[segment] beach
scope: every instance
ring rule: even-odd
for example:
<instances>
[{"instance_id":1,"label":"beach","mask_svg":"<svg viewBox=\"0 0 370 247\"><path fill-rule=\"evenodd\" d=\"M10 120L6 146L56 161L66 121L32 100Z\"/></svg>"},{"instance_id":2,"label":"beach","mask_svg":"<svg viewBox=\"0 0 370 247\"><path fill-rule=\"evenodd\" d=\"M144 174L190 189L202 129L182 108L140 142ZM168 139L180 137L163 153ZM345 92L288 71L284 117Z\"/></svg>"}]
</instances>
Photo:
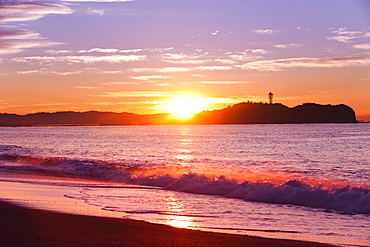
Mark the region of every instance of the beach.
<instances>
[{"instance_id":1,"label":"beach","mask_svg":"<svg viewBox=\"0 0 370 247\"><path fill-rule=\"evenodd\" d=\"M184 229L141 221L121 218L125 214L103 210L97 206L85 205L82 202L63 196L68 193L72 193L84 186L91 186L92 182L87 180L81 180L5 172L0 171L0 237L2 246L93 246L248 246L252 247L257 246L305 246L309 247L332 246L318 243L301 241L272 239L231 234L215 233L203 231ZM104 186L103 182L99 186Z\"/></svg>"},{"instance_id":2,"label":"beach","mask_svg":"<svg viewBox=\"0 0 370 247\"><path fill-rule=\"evenodd\" d=\"M268 239L237 235L213 233L197 231L193 230L181 229L138 221L113 218L66 214L28 208L22 207L6 202L0 202L0 237L2 246L305 246L310 247L329 246L324 244L296 241Z\"/></svg>"}]
</instances>

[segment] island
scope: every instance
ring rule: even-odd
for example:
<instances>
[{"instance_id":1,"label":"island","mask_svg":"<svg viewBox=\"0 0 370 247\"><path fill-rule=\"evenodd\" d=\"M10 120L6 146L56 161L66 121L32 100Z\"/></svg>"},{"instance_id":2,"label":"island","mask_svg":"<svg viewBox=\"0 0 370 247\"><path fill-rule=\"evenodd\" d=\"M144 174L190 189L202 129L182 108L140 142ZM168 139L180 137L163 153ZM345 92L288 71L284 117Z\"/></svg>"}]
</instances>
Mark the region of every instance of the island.
<instances>
[{"instance_id":1,"label":"island","mask_svg":"<svg viewBox=\"0 0 370 247\"><path fill-rule=\"evenodd\" d=\"M172 119L168 113L142 115L124 112L122 113L93 111L83 112L75 112L69 111L65 112L45 113L46 112L22 115L4 113L0 114L0 126L34 126L67 125L148 125L175 124L281 124L320 123L357 123L354 110L350 107L344 104L336 105L323 105L312 103L306 103L291 108L279 103L265 103L243 102L223 109L210 111L203 111L195 115L191 118L183 120Z\"/></svg>"}]
</instances>

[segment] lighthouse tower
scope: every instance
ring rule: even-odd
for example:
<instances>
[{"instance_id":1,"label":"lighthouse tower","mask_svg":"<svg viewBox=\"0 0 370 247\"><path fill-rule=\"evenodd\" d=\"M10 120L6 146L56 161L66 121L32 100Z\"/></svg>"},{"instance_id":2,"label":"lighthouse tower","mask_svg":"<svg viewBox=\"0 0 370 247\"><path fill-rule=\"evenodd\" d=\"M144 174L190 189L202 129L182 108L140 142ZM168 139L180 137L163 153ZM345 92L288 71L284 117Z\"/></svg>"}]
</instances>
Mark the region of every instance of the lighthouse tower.
<instances>
[{"instance_id":1,"label":"lighthouse tower","mask_svg":"<svg viewBox=\"0 0 370 247\"><path fill-rule=\"evenodd\" d=\"M272 104L273 100L273 94L271 91L268 95L269 100L269 104Z\"/></svg>"}]
</instances>

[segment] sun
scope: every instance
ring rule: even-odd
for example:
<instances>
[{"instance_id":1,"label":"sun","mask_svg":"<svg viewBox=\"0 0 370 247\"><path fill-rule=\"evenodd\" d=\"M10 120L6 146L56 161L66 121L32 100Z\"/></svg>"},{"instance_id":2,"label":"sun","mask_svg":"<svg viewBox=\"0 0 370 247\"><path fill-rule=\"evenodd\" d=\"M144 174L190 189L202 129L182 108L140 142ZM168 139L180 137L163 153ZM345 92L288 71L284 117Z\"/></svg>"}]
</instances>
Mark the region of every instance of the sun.
<instances>
[{"instance_id":1,"label":"sun","mask_svg":"<svg viewBox=\"0 0 370 247\"><path fill-rule=\"evenodd\" d=\"M168 103L165 107L170 114L170 117L176 119L180 120L184 120L188 119L192 117L206 108L206 103L202 97L198 97L184 96L185 97L180 97L174 98L168 102Z\"/></svg>"},{"instance_id":2,"label":"sun","mask_svg":"<svg viewBox=\"0 0 370 247\"><path fill-rule=\"evenodd\" d=\"M191 94L183 93L185 94L179 94L175 95L167 100L163 101L156 102L156 106L152 107L161 113L170 113L169 118L179 120L187 120L191 118L196 114L202 111L209 110L214 110L217 106L221 105L230 104L230 98L219 98L202 96L198 96Z\"/></svg>"}]
</instances>

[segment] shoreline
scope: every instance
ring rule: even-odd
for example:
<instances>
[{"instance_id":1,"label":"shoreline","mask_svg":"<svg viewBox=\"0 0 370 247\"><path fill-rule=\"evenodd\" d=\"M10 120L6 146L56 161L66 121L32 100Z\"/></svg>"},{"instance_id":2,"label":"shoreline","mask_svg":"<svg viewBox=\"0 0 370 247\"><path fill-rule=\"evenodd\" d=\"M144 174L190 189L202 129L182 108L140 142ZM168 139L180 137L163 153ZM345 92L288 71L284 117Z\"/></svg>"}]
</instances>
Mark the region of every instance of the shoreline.
<instances>
[{"instance_id":1,"label":"shoreline","mask_svg":"<svg viewBox=\"0 0 370 247\"><path fill-rule=\"evenodd\" d=\"M370 124L370 121L359 121L355 122L347 122L339 123L335 122L309 123L288 123L290 122L284 123L217 123L205 124L183 123L173 123L151 124L24 124L26 125L20 124L5 124L7 125L0 124L0 128L9 128L32 127L46 127L44 128L51 127L113 127L136 126L170 126L189 125L198 126L205 125L203 126L222 125L291 125L314 124L341 124L339 125L346 124Z\"/></svg>"},{"instance_id":2,"label":"shoreline","mask_svg":"<svg viewBox=\"0 0 370 247\"><path fill-rule=\"evenodd\" d=\"M333 246L333 245L302 241L273 239L229 234L205 232L196 230L183 229L162 225L133 220L107 217L79 215L55 212L44 210L28 208L0 200L0 238L4 246L246 246L250 247L265 246L287 247L291 246L314 247L318 247Z\"/></svg>"}]
</instances>

